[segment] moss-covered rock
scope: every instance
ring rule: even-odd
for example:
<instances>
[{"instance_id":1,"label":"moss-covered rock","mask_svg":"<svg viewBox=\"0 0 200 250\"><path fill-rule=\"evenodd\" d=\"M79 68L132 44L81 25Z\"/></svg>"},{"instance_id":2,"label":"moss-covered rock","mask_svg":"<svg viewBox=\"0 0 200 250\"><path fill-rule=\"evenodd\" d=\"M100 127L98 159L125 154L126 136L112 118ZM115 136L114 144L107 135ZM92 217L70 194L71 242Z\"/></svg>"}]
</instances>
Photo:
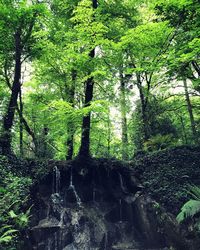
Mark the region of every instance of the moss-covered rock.
<instances>
[{"instance_id":1,"label":"moss-covered rock","mask_svg":"<svg viewBox=\"0 0 200 250\"><path fill-rule=\"evenodd\" d=\"M188 184L200 185L200 147L192 147L187 146L183 147L179 147L172 149L164 150L144 155L137 155L131 165L134 169L136 175L139 179L148 193L163 206L170 212L177 214L183 204L189 199L188 190Z\"/></svg>"}]
</instances>

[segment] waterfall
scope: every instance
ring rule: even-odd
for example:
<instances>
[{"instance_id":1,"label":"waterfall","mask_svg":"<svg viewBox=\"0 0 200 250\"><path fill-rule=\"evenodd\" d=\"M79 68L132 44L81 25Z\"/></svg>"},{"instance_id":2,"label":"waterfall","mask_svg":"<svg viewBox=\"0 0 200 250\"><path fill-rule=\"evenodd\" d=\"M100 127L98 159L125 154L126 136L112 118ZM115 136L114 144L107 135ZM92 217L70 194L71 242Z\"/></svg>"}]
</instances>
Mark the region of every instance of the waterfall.
<instances>
[{"instance_id":1,"label":"waterfall","mask_svg":"<svg viewBox=\"0 0 200 250\"><path fill-rule=\"evenodd\" d=\"M51 250L51 243L52 243L50 238L48 238L47 245L47 250Z\"/></svg>"},{"instance_id":2,"label":"waterfall","mask_svg":"<svg viewBox=\"0 0 200 250\"><path fill-rule=\"evenodd\" d=\"M95 194L96 190L95 192L95 187L93 187L93 202L95 202Z\"/></svg>"},{"instance_id":3,"label":"waterfall","mask_svg":"<svg viewBox=\"0 0 200 250\"><path fill-rule=\"evenodd\" d=\"M127 193L126 188L125 188L122 176L120 173L118 173L119 177L120 184L121 190L125 193Z\"/></svg>"},{"instance_id":4,"label":"waterfall","mask_svg":"<svg viewBox=\"0 0 200 250\"><path fill-rule=\"evenodd\" d=\"M119 213L120 223L122 220L122 200L120 198L119 203Z\"/></svg>"},{"instance_id":5,"label":"waterfall","mask_svg":"<svg viewBox=\"0 0 200 250\"><path fill-rule=\"evenodd\" d=\"M60 239L59 240L60 244L60 248L63 250L63 245L64 247L63 242L63 237L64 239L63 235L63 231L61 231L60 234Z\"/></svg>"},{"instance_id":6,"label":"waterfall","mask_svg":"<svg viewBox=\"0 0 200 250\"><path fill-rule=\"evenodd\" d=\"M50 211L50 205L48 203L47 207L47 211L46 218L49 219Z\"/></svg>"},{"instance_id":7,"label":"waterfall","mask_svg":"<svg viewBox=\"0 0 200 250\"><path fill-rule=\"evenodd\" d=\"M107 233L105 232L104 236L105 235L104 248L104 250L107 250L107 241L108 241L107 237Z\"/></svg>"},{"instance_id":8,"label":"waterfall","mask_svg":"<svg viewBox=\"0 0 200 250\"><path fill-rule=\"evenodd\" d=\"M70 173L70 187L74 186L73 185L73 171L71 170L73 170L71 166Z\"/></svg>"},{"instance_id":9,"label":"waterfall","mask_svg":"<svg viewBox=\"0 0 200 250\"><path fill-rule=\"evenodd\" d=\"M60 187L60 172L58 168L57 167L56 165L53 170L53 178L52 193L58 193L59 195Z\"/></svg>"},{"instance_id":10,"label":"waterfall","mask_svg":"<svg viewBox=\"0 0 200 250\"><path fill-rule=\"evenodd\" d=\"M54 236L55 248L54 250L58 250L59 244L58 232L55 232Z\"/></svg>"},{"instance_id":11,"label":"waterfall","mask_svg":"<svg viewBox=\"0 0 200 250\"><path fill-rule=\"evenodd\" d=\"M66 212L66 211L65 207L64 210L63 208L60 215L60 219L59 226L62 227L63 227L64 223L64 216Z\"/></svg>"},{"instance_id":12,"label":"waterfall","mask_svg":"<svg viewBox=\"0 0 200 250\"><path fill-rule=\"evenodd\" d=\"M103 250L116 249L134 249L143 250L146 245L145 237L151 237L151 230L148 236L146 232L146 226L143 234L143 223L149 228L150 222L146 220L148 211L150 211L152 202L150 198L146 200L146 196L140 196L138 200L135 200L135 194L132 189L131 180L126 173L119 169L115 169L108 171L107 167L98 168L98 176L95 176L97 170L92 168L88 167L87 174L81 174L79 167L64 165L62 169L55 166L43 181L41 188L39 185L38 190L41 190L41 195L35 194L36 199L39 209L35 211L33 223L38 223L32 229L30 239L34 239L32 249L39 250L95 250L99 249ZM155 234L158 235L158 242L161 236L154 223L152 228L156 230ZM158 250L163 248L154 248ZM109 178L106 176L110 174Z\"/></svg>"},{"instance_id":13,"label":"waterfall","mask_svg":"<svg viewBox=\"0 0 200 250\"><path fill-rule=\"evenodd\" d=\"M76 200L76 201L79 207L81 206L81 200L76 191L75 186L73 183L73 173L72 168L71 166L70 177L70 184L68 189L71 189L73 192L75 196Z\"/></svg>"},{"instance_id":14,"label":"waterfall","mask_svg":"<svg viewBox=\"0 0 200 250\"><path fill-rule=\"evenodd\" d=\"M93 176L92 186L93 190L92 191L92 201L95 202L96 190L95 185L94 178Z\"/></svg>"},{"instance_id":15,"label":"waterfall","mask_svg":"<svg viewBox=\"0 0 200 250\"><path fill-rule=\"evenodd\" d=\"M79 217L78 212L74 212L72 215L71 224L74 226L75 232L78 232L79 226L80 228L79 221Z\"/></svg>"}]
</instances>

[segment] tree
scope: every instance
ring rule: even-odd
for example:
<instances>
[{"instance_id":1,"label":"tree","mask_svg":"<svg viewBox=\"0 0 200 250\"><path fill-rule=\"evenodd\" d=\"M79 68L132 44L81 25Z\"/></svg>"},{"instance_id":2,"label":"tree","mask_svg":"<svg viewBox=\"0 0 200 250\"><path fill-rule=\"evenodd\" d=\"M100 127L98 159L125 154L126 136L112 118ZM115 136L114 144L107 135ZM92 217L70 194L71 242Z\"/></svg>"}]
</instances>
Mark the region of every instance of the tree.
<instances>
[{"instance_id":1,"label":"tree","mask_svg":"<svg viewBox=\"0 0 200 250\"><path fill-rule=\"evenodd\" d=\"M140 101L141 114L143 133L142 131L143 142L147 141L150 137L150 133L148 125L148 101L151 95L151 91L157 83L158 79L157 75L161 68L163 63L163 55L168 47L171 40L172 29L168 27L167 22L161 22L157 23L153 22L147 22L149 23L138 25L136 28L128 30L126 34L121 39L122 46L124 46L128 52L128 59L127 72L132 75L132 80L138 88Z\"/></svg>"},{"instance_id":2,"label":"tree","mask_svg":"<svg viewBox=\"0 0 200 250\"><path fill-rule=\"evenodd\" d=\"M191 130L193 135L193 140L196 144L198 141L198 136L195 119L194 120L193 107L190 98L190 94L188 90L188 82L189 78L193 83L193 88L198 91L199 65L199 55L200 51L198 34L200 33L198 31L200 15L199 2L195 0L189 1L181 1L171 0L167 2L165 1L157 1L156 5L156 9L158 13L162 14L163 18L169 21L170 26L174 27L175 31L175 35L173 38L173 45L170 51L167 59L168 63L169 74L172 76L176 76L176 80L183 80L183 85L188 112L190 119L191 126Z\"/></svg>"},{"instance_id":3,"label":"tree","mask_svg":"<svg viewBox=\"0 0 200 250\"><path fill-rule=\"evenodd\" d=\"M13 126L15 111L17 107L17 102L21 89L21 76L22 66L23 62L31 57L31 48L33 45L34 38L33 35L33 31L36 26L37 18L43 10L42 5L38 3L34 3L30 5L27 1L19 2L12 1L8 3L6 0L1 3L1 35L1 45L2 49L4 65L10 65L10 69L6 68L6 71L14 69L11 75L13 75L13 81L12 85L9 80L11 91L11 93L6 113L4 114L3 121L3 129L1 137L1 145L3 154L9 154L11 151L11 130ZM12 54L14 54L14 59L12 58Z\"/></svg>"},{"instance_id":4,"label":"tree","mask_svg":"<svg viewBox=\"0 0 200 250\"><path fill-rule=\"evenodd\" d=\"M90 135L91 117L91 113L90 113L83 117L82 127L81 144L80 148L79 155L80 156L88 157L90 154ZM85 97L84 106L87 107L89 106L93 98L94 81L94 77L89 75L92 73L90 72L88 72L89 76L85 84ZM95 57L95 47L89 52L89 56L91 60ZM92 7L94 10L97 9L97 0L92 0ZM94 14L92 14L91 18L91 22L94 22ZM93 38L94 34L95 33L91 33L93 34L90 34Z\"/></svg>"}]
</instances>

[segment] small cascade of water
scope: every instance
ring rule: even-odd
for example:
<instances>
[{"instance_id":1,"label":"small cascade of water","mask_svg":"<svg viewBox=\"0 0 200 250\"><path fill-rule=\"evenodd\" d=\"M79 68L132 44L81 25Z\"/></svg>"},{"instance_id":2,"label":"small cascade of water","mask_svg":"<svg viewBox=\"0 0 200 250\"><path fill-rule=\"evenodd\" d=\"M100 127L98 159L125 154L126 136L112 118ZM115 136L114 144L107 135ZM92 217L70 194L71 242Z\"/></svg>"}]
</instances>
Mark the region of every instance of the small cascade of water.
<instances>
[{"instance_id":1,"label":"small cascade of water","mask_svg":"<svg viewBox=\"0 0 200 250\"><path fill-rule=\"evenodd\" d=\"M66 209L63 209L61 212L60 216L60 220L59 225L61 227L63 227L64 223L64 216L66 212Z\"/></svg>"},{"instance_id":2,"label":"small cascade of water","mask_svg":"<svg viewBox=\"0 0 200 250\"><path fill-rule=\"evenodd\" d=\"M54 243L55 245L54 250L58 250L59 245L59 241L58 232L55 232L54 237Z\"/></svg>"},{"instance_id":3,"label":"small cascade of water","mask_svg":"<svg viewBox=\"0 0 200 250\"><path fill-rule=\"evenodd\" d=\"M49 219L50 211L50 205L48 203L47 207L47 211L46 218Z\"/></svg>"},{"instance_id":4,"label":"small cascade of water","mask_svg":"<svg viewBox=\"0 0 200 250\"><path fill-rule=\"evenodd\" d=\"M70 187L74 186L73 185L73 170L71 166L70 173Z\"/></svg>"},{"instance_id":5,"label":"small cascade of water","mask_svg":"<svg viewBox=\"0 0 200 250\"><path fill-rule=\"evenodd\" d=\"M120 186L122 191L126 193L126 188L125 188L122 176L120 173L118 173L119 175Z\"/></svg>"},{"instance_id":6,"label":"small cascade of water","mask_svg":"<svg viewBox=\"0 0 200 250\"><path fill-rule=\"evenodd\" d=\"M122 219L122 200L120 198L119 203L119 220L121 223Z\"/></svg>"},{"instance_id":7,"label":"small cascade of water","mask_svg":"<svg viewBox=\"0 0 200 250\"><path fill-rule=\"evenodd\" d=\"M53 178L52 193L58 193L59 195L60 187L60 172L57 166L56 165L53 169Z\"/></svg>"},{"instance_id":8,"label":"small cascade of water","mask_svg":"<svg viewBox=\"0 0 200 250\"><path fill-rule=\"evenodd\" d=\"M111 170L107 169L107 176L109 179L110 175L110 171Z\"/></svg>"},{"instance_id":9,"label":"small cascade of water","mask_svg":"<svg viewBox=\"0 0 200 250\"><path fill-rule=\"evenodd\" d=\"M96 192L95 187L93 187L93 202L95 202L95 198Z\"/></svg>"},{"instance_id":10,"label":"small cascade of water","mask_svg":"<svg viewBox=\"0 0 200 250\"><path fill-rule=\"evenodd\" d=\"M107 250L107 241L108 241L107 237L107 233L105 231L105 235L104 240L105 238L104 243L104 250Z\"/></svg>"},{"instance_id":11,"label":"small cascade of water","mask_svg":"<svg viewBox=\"0 0 200 250\"><path fill-rule=\"evenodd\" d=\"M47 250L51 250L51 240L52 239L48 238L47 245Z\"/></svg>"},{"instance_id":12,"label":"small cascade of water","mask_svg":"<svg viewBox=\"0 0 200 250\"><path fill-rule=\"evenodd\" d=\"M93 176L92 186L93 190L92 188L92 201L95 202L96 194L96 190L95 185L94 178Z\"/></svg>"},{"instance_id":13,"label":"small cascade of water","mask_svg":"<svg viewBox=\"0 0 200 250\"><path fill-rule=\"evenodd\" d=\"M78 232L80 226L79 223L79 217L78 212L74 212L73 211L72 216L71 224L74 226L75 232Z\"/></svg>"},{"instance_id":14,"label":"small cascade of water","mask_svg":"<svg viewBox=\"0 0 200 250\"><path fill-rule=\"evenodd\" d=\"M61 231L59 235L60 235L59 244L60 242L60 249L64 250L63 249L63 231Z\"/></svg>"},{"instance_id":15,"label":"small cascade of water","mask_svg":"<svg viewBox=\"0 0 200 250\"><path fill-rule=\"evenodd\" d=\"M69 190L70 188L73 192L75 196L76 200L77 203L80 208L81 206L81 200L77 193L74 185L73 184L73 173L72 168L71 166L70 177L70 181Z\"/></svg>"}]
</instances>

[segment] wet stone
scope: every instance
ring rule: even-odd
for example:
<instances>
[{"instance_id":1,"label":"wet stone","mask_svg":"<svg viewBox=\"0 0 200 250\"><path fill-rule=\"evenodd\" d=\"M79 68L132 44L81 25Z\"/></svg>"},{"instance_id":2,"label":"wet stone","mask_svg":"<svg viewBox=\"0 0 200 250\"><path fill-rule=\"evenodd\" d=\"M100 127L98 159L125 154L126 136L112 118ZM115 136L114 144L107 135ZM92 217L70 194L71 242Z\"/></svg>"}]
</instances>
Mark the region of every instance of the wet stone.
<instances>
[{"instance_id":1,"label":"wet stone","mask_svg":"<svg viewBox=\"0 0 200 250\"><path fill-rule=\"evenodd\" d=\"M167 250L172 246L178 250L186 250L183 246L185 244L180 235L176 223L167 214L165 221L165 228L159 218L159 214L154 205L154 201L143 193L139 183L133 175L130 169L122 168L108 168L108 166L96 166L85 168L73 164L69 167L59 169L56 165L43 181L37 185L43 188L37 188L38 193L33 195L33 200L37 205L32 214L32 227L30 231L30 243L26 250L131 250ZM176 242L169 232L173 229L176 234ZM178 236L180 236L180 240L177 240Z\"/></svg>"}]
</instances>

